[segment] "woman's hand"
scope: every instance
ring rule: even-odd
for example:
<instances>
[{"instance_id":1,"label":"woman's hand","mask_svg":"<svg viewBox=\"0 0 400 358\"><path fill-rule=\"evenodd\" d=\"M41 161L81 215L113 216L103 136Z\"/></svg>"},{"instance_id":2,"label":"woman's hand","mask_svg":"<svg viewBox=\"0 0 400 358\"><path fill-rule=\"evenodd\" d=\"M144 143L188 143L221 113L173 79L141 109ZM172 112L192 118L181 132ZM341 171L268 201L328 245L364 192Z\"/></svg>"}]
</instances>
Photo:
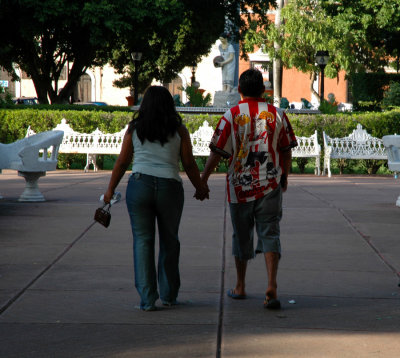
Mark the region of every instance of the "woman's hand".
<instances>
[{"instance_id":1,"label":"woman's hand","mask_svg":"<svg viewBox=\"0 0 400 358\"><path fill-rule=\"evenodd\" d=\"M109 204L114 194L114 192L110 190L106 190L108 191L104 194L104 198L103 200L105 204Z\"/></svg>"}]
</instances>

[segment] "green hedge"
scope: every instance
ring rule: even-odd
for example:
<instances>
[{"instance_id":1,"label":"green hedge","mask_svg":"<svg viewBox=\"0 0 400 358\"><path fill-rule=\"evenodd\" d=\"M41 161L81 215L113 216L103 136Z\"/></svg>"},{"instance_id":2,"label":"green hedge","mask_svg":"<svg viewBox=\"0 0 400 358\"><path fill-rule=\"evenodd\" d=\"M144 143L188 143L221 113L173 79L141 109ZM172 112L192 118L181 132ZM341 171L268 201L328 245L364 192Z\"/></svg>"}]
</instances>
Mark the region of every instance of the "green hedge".
<instances>
[{"instance_id":1,"label":"green hedge","mask_svg":"<svg viewBox=\"0 0 400 358\"><path fill-rule=\"evenodd\" d=\"M98 110L66 110L40 109L35 106L23 109L0 109L0 143L9 143L24 137L29 126L36 132L53 129L64 117L72 128L79 132L89 133L98 128L105 133L112 133L120 131L132 119L132 111L116 111L110 112ZM317 130L319 143L323 146L322 132L325 131L330 137L343 137L349 135L356 127L359 122L372 136L380 138L389 134L400 133L400 108L384 112L342 113L331 115L302 115L292 114L288 115L297 136L310 136ZM195 115L183 114L183 122L191 133L198 129L206 119L214 129L221 115ZM84 155L60 154L59 167L64 168L82 168L85 161ZM367 173L378 172L383 162L371 161L360 162ZM111 169L116 156L105 156L99 156L99 168ZM305 171L313 159L297 158L296 162L300 172ZM343 172L344 169L353 167L355 163L351 161L333 162L339 172Z\"/></svg>"},{"instance_id":2,"label":"green hedge","mask_svg":"<svg viewBox=\"0 0 400 358\"><path fill-rule=\"evenodd\" d=\"M75 131L89 133L93 131L97 128L104 132L111 133L119 131L132 119L132 112L124 112L116 111L112 112L85 110L42 110L30 107L26 109L0 109L0 143L9 143L24 137L29 126L36 132L40 132L53 129L57 124L61 123L62 118L65 118L69 124Z\"/></svg>"}]
</instances>

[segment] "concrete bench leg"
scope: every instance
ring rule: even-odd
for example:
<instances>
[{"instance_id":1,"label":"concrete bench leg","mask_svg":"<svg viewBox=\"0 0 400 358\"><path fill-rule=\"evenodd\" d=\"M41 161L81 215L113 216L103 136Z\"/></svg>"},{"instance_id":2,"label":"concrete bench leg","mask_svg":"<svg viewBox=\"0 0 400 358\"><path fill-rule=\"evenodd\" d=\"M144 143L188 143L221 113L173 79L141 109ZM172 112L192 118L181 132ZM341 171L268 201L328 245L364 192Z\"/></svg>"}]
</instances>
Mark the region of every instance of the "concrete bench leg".
<instances>
[{"instance_id":1,"label":"concrete bench leg","mask_svg":"<svg viewBox=\"0 0 400 358\"><path fill-rule=\"evenodd\" d=\"M39 191L38 186L38 179L41 177L46 175L46 172L24 172L18 171L18 175L25 178L26 184L24 191L18 200L18 201L23 202L41 202L45 201L43 194Z\"/></svg>"}]
</instances>

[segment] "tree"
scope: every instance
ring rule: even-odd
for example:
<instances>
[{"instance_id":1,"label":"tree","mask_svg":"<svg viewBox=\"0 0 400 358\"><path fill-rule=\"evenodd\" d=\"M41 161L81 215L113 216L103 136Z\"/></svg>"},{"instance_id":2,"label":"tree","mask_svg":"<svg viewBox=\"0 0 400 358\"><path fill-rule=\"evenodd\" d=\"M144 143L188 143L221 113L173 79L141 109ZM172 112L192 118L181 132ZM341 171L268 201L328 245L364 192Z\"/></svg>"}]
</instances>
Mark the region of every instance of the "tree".
<instances>
[{"instance_id":1,"label":"tree","mask_svg":"<svg viewBox=\"0 0 400 358\"><path fill-rule=\"evenodd\" d=\"M336 76L340 67L337 63L335 54L341 38L333 20L327 16L324 10L313 0L293 0L283 7L281 11L282 22L279 27L269 27L261 33L253 36L253 40L249 42L248 46L263 44L270 57L279 61L287 68L295 68L306 73L310 73L310 91L319 98L318 94L312 87L319 69L315 62L315 54L317 50L329 50L332 55L331 57L330 64L326 69L327 76Z\"/></svg>"},{"instance_id":2,"label":"tree","mask_svg":"<svg viewBox=\"0 0 400 358\"><path fill-rule=\"evenodd\" d=\"M266 14L274 0L262 1L254 0L248 1L238 0L228 1L224 0L208 1L198 1L186 0L179 2L179 7L171 8L171 3L163 9L170 12L169 16L162 15L159 19L154 19L154 14L160 9L155 9L151 1L142 6L149 10L147 16L142 16L142 26L151 23L151 27L148 27L147 36L139 40L127 37L119 39L120 43L114 52L111 64L118 72L125 75L115 82L118 87L134 87L134 64L130 59L130 52L140 50L143 55L140 65L139 84L139 91L141 91L154 79L164 82L170 82L186 66L198 63L201 57L209 53L211 46L223 31L230 31L238 41L242 39L248 28L249 18L255 14L259 14L258 23L268 22Z\"/></svg>"},{"instance_id":3,"label":"tree","mask_svg":"<svg viewBox=\"0 0 400 358\"><path fill-rule=\"evenodd\" d=\"M261 30L253 26L248 34L247 51L251 51L254 45L263 45L273 59L281 60L286 68L294 68L306 73L310 73L310 90L318 99L318 95L313 88L313 83L319 70L315 63L315 53L319 50L328 50L330 54L330 60L325 72L327 76L333 78L341 69L348 73L369 70L376 70L382 68L388 62L389 46L384 43L396 44L394 37L389 37L383 28L390 29L390 34L394 36L398 30L399 4L398 0L390 0L383 2L376 0L363 0L359 1L345 0L341 1L327 0L292 0L281 10L282 24L278 27L267 27ZM274 47L274 42L280 45Z\"/></svg>"},{"instance_id":4,"label":"tree","mask_svg":"<svg viewBox=\"0 0 400 358\"><path fill-rule=\"evenodd\" d=\"M344 0L339 2L331 0L321 3L328 16L336 19L337 24L348 38L347 42L349 53L353 59L350 68L351 71L358 70L366 70L376 71L382 69L388 62L390 56L398 56L400 48L400 4L399 0L364 0L358 1Z\"/></svg>"},{"instance_id":5,"label":"tree","mask_svg":"<svg viewBox=\"0 0 400 358\"><path fill-rule=\"evenodd\" d=\"M225 15L232 16L235 25L245 29L246 23L237 13L239 8L244 8L247 4L250 10L265 14L271 1L219 0L215 1L207 0L199 2L188 0L177 1L153 0L104 0L100 1L93 0L0 0L0 20L7 32L0 32L0 64L16 77L13 67L15 63L32 78L40 103L55 103L66 102L71 95L81 75L90 67L103 65L111 59L113 64L121 71L130 63L130 52L137 48L142 50L147 60L142 63L142 70L147 81L151 78L167 79L173 77L175 73L207 52L224 27ZM68 73L66 85L62 89L57 88L58 79L66 65Z\"/></svg>"},{"instance_id":6,"label":"tree","mask_svg":"<svg viewBox=\"0 0 400 358\"><path fill-rule=\"evenodd\" d=\"M123 19L124 2L120 0L99 2L94 0L90 1L72 0L44 0L39 2L30 0L2 0L0 4L0 19L7 32L0 33L0 64L16 76L12 64L16 64L32 78L40 103L48 103L48 96L52 103L59 102L66 102L71 95L78 80L88 67L106 63L112 48L114 34L128 30L130 25ZM68 81L61 90L56 87L64 67L68 64L72 64L68 71Z\"/></svg>"}]
</instances>

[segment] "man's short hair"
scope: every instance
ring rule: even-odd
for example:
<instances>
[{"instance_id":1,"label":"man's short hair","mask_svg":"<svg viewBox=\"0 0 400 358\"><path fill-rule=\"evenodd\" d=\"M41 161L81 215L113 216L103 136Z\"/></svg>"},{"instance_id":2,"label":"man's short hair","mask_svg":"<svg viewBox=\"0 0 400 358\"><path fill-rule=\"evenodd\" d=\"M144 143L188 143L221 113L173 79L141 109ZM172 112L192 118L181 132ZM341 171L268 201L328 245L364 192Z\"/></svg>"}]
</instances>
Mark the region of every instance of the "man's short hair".
<instances>
[{"instance_id":1,"label":"man's short hair","mask_svg":"<svg viewBox=\"0 0 400 358\"><path fill-rule=\"evenodd\" d=\"M256 69L252 68L247 70L242 73L239 79L239 83L240 91L243 96L250 97L260 97L265 90L265 86L264 86L262 73Z\"/></svg>"}]
</instances>

